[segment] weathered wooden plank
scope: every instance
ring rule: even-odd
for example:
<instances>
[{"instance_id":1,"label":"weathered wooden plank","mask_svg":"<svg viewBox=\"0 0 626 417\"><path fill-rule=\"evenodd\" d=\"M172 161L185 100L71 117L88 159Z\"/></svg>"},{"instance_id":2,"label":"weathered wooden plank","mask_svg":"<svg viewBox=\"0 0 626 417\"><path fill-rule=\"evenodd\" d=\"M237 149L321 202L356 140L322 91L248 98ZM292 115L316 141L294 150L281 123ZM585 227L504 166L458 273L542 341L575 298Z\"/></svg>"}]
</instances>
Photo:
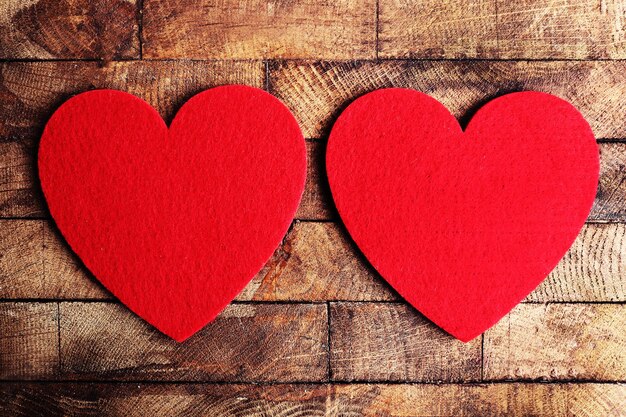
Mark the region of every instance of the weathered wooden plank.
<instances>
[{"instance_id":1,"label":"weathered wooden plank","mask_svg":"<svg viewBox=\"0 0 626 417\"><path fill-rule=\"evenodd\" d=\"M287 300L306 300L315 301L338 300L384 300L395 299L397 296L369 265L351 241L342 226L332 223L301 222L295 224L284 240L283 244L264 268L243 291L237 299L243 300L248 299L258 301Z\"/></svg>"},{"instance_id":2,"label":"weathered wooden plank","mask_svg":"<svg viewBox=\"0 0 626 417\"><path fill-rule=\"evenodd\" d=\"M568 0L528 0L520 1L494 0L443 2L434 0L415 2L392 0L381 0L379 8L379 56L387 58L469 58L542 59L620 59L626 58L626 35L623 28L623 5L618 1Z\"/></svg>"},{"instance_id":3,"label":"weathered wooden plank","mask_svg":"<svg viewBox=\"0 0 626 417\"><path fill-rule=\"evenodd\" d=\"M43 236L45 224L39 221L19 221L0 221L0 298L45 298L41 296L55 293L45 286L44 261L44 241Z\"/></svg>"},{"instance_id":4,"label":"weathered wooden plank","mask_svg":"<svg viewBox=\"0 0 626 417\"><path fill-rule=\"evenodd\" d=\"M484 375L487 380L517 379L566 380L581 379L603 381L618 380L622 381L626 379L626 304L553 304L541 305L522 304L517 307L484 335Z\"/></svg>"},{"instance_id":5,"label":"weathered wooden plank","mask_svg":"<svg viewBox=\"0 0 626 417\"><path fill-rule=\"evenodd\" d=\"M620 143L608 143L600 145L600 178L597 195L589 218L594 221L624 221L626 218L626 144Z\"/></svg>"},{"instance_id":6,"label":"weathered wooden plank","mask_svg":"<svg viewBox=\"0 0 626 417\"><path fill-rule=\"evenodd\" d=\"M496 2L491 0L478 0L447 2L435 0L417 1L379 0L379 56L385 58L492 58L498 56L497 36Z\"/></svg>"},{"instance_id":7,"label":"weathered wooden plank","mask_svg":"<svg viewBox=\"0 0 626 417\"><path fill-rule=\"evenodd\" d=\"M29 140L22 141L15 140L0 143L0 217L19 217L46 218L48 214L39 186L36 174L36 146ZM588 221L615 222L626 222L626 143L601 143L600 147L601 159L601 175L599 187L595 202ZM337 220L338 216L328 186L324 163L325 147L322 141L307 141L307 153L308 160L307 177L304 194L296 215L296 219L311 220Z\"/></svg>"},{"instance_id":8,"label":"weathered wooden plank","mask_svg":"<svg viewBox=\"0 0 626 417\"><path fill-rule=\"evenodd\" d=\"M233 83L250 85L262 88L265 84L265 65L259 61L177 61L153 62L145 61L104 63L88 62L19 62L0 64L0 107L2 114L0 121L0 137L38 138L47 120L55 109L72 95L94 88L113 88L134 94L144 99L158 110L168 123L178 108L193 95L203 90L214 86Z\"/></svg>"},{"instance_id":9,"label":"weathered wooden plank","mask_svg":"<svg viewBox=\"0 0 626 417\"><path fill-rule=\"evenodd\" d=\"M47 379L55 376L58 370L58 312L56 303L10 303L0 303L0 379Z\"/></svg>"},{"instance_id":10,"label":"weathered wooden plank","mask_svg":"<svg viewBox=\"0 0 626 417\"><path fill-rule=\"evenodd\" d=\"M297 222L267 264L242 292L236 300L273 301L322 301L331 300L376 301L399 300L400 298L370 266L352 242L342 226L334 223ZM95 299L110 299L111 295L88 273L64 242L52 224L42 220L0 220L0 243L4 256L0 258L0 298ZM583 302L626 301L626 224L608 223L586 225L568 253L548 277L526 300L534 302L569 301Z\"/></svg>"},{"instance_id":11,"label":"weathered wooden plank","mask_svg":"<svg viewBox=\"0 0 626 417\"><path fill-rule=\"evenodd\" d=\"M600 181L597 195L588 220L594 222L626 222L626 143L600 143L600 161L601 166ZM301 219L318 220L334 220L338 218L327 181L324 162L325 150L322 142L309 142L309 167L306 190L297 217Z\"/></svg>"},{"instance_id":12,"label":"weathered wooden plank","mask_svg":"<svg viewBox=\"0 0 626 417\"><path fill-rule=\"evenodd\" d=\"M163 0L145 0L143 26L144 56L150 58L206 58L229 59L280 58L354 59L375 57L376 23L376 0L341 0L337 1L309 0L295 2L251 1L218 2L213 0L197 0L182 2Z\"/></svg>"},{"instance_id":13,"label":"weathered wooden plank","mask_svg":"<svg viewBox=\"0 0 626 417\"><path fill-rule=\"evenodd\" d=\"M300 205L296 214L296 218L308 220L326 220L338 217L333 203L325 171L325 144L318 141L307 141L307 175L304 193Z\"/></svg>"},{"instance_id":14,"label":"weathered wooden plank","mask_svg":"<svg viewBox=\"0 0 626 417\"><path fill-rule=\"evenodd\" d=\"M533 415L618 417L626 407L626 385L594 383L564 384L526 384L512 383L472 385L442 384L393 384L297 385L171 384L41 383L0 383L0 414L20 417L45 417L53 415L126 416L165 415L173 417L226 416L325 416L330 417L372 415L428 417L435 416L487 416L492 415L525 416Z\"/></svg>"},{"instance_id":15,"label":"weathered wooden plank","mask_svg":"<svg viewBox=\"0 0 626 417\"><path fill-rule=\"evenodd\" d=\"M561 261L541 285L527 297L527 301L541 302L562 301L568 302L605 301L621 302L626 301L626 224L596 224L585 226L582 230L572 246Z\"/></svg>"},{"instance_id":16,"label":"weathered wooden plank","mask_svg":"<svg viewBox=\"0 0 626 417\"><path fill-rule=\"evenodd\" d=\"M71 416L77 415L143 417L148 415L176 417L209 416L213 417L274 416L290 417L303 416L325 416L328 387L323 385L233 385L189 384L180 385L170 384L77 384L31 384L0 384L0 414L5 415L30 417L62 415Z\"/></svg>"},{"instance_id":17,"label":"weathered wooden plank","mask_svg":"<svg viewBox=\"0 0 626 417\"><path fill-rule=\"evenodd\" d=\"M37 149L32 140L13 140L5 142L0 142L0 217L15 217L44 218L49 216L36 173L36 161ZM302 201L296 214L297 219L330 219L336 217L323 166L324 154L324 145L319 142L308 141L307 145L307 177Z\"/></svg>"},{"instance_id":18,"label":"weathered wooden plank","mask_svg":"<svg viewBox=\"0 0 626 417\"><path fill-rule=\"evenodd\" d=\"M481 338L477 338L466 344L453 338L405 304L347 303L333 303L330 308L331 338L330 363L332 381L443 381L447 382L466 381L475 381L481 379Z\"/></svg>"},{"instance_id":19,"label":"weathered wooden plank","mask_svg":"<svg viewBox=\"0 0 626 417\"><path fill-rule=\"evenodd\" d=\"M104 0L95 2L88 0L4 0L0 5L0 59L43 59L60 58L64 59L87 58L139 58L138 13L136 0Z\"/></svg>"},{"instance_id":20,"label":"weathered wooden plank","mask_svg":"<svg viewBox=\"0 0 626 417\"><path fill-rule=\"evenodd\" d=\"M108 299L112 296L94 279L88 273L56 231L55 226L45 221L33 220L1 220L0 225L0 298L9 299Z\"/></svg>"},{"instance_id":21,"label":"weathered wooden plank","mask_svg":"<svg viewBox=\"0 0 626 417\"><path fill-rule=\"evenodd\" d=\"M39 186L36 171L36 146L30 141L9 141L0 143L0 217L40 217L45 215L45 208Z\"/></svg>"},{"instance_id":22,"label":"weathered wooden plank","mask_svg":"<svg viewBox=\"0 0 626 417\"><path fill-rule=\"evenodd\" d=\"M498 27L498 49L500 58L522 58L615 59L626 59L626 33L624 29L624 5L622 1L568 0L526 0L518 1L496 0Z\"/></svg>"},{"instance_id":23,"label":"weathered wooden plank","mask_svg":"<svg viewBox=\"0 0 626 417\"><path fill-rule=\"evenodd\" d=\"M401 384L393 385L339 385L334 387L333 399L329 409L336 410L337 415L383 415L424 417L429 416L595 416L622 416L626 405L626 385L620 384L528 384L507 383L503 384L459 385L422 385L418 384L410 385Z\"/></svg>"},{"instance_id":24,"label":"weathered wooden plank","mask_svg":"<svg viewBox=\"0 0 626 417\"><path fill-rule=\"evenodd\" d=\"M552 61L548 62L522 61L385 61L379 62L275 62L270 64L270 91L284 101L297 118L306 137L315 138L327 136L333 121L350 102L364 93L383 87L402 87L415 89L431 95L448 107L465 125L473 112L488 100L509 92L527 90L537 90L554 94L568 100L584 114L598 138L626 138L626 125L623 121L623 107L626 100L626 74L623 63L602 61L590 62Z\"/></svg>"},{"instance_id":25,"label":"weathered wooden plank","mask_svg":"<svg viewBox=\"0 0 626 417\"><path fill-rule=\"evenodd\" d=\"M109 303L72 303L62 302L60 306L60 374L65 379L157 380L248 381L322 381L327 379L327 354L328 322L326 306L322 304L265 304L261 305L247 304L229 305L217 319L191 338L180 344L161 334L121 305Z\"/></svg>"}]
</instances>

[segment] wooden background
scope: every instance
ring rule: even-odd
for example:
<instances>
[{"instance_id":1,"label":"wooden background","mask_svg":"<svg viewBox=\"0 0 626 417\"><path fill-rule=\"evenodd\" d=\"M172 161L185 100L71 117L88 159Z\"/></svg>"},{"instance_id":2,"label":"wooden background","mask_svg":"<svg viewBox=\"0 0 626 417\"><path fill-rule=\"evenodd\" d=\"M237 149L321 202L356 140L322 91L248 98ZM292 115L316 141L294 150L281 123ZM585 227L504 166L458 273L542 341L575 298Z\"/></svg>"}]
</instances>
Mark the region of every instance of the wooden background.
<instances>
[{"instance_id":1,"label":"wooden background","mask_svg":"<svg viewBox=\"0 0 626 417\"><path fill-rule=\"evenodd\" d=\"M359 416L557 415L626 416L626 3L622 0L21 0L0 1L0 415L223 416ZM589 221L565 258L541 286L489 331L466 345L454 340L404 303L364 261L341 226L329 196L322 161L330 124L345 106L364 92L387 86L403 86L426 92L441 101L465 124L480 104L507 92L533 89L557 94L578 106L592 126L601 148L601 184ZM158 109L168 123L182 102L206 87L240 82L266 89L290 106L308 139L309 167L306 193L292 228L270 262L216 321L182 345L159 334L118 303L78 263L54 229L37 184L35 158L39 134L52 111L72 95L93 88L116 88L142 97Z\"/></svg>"}]
</instances>

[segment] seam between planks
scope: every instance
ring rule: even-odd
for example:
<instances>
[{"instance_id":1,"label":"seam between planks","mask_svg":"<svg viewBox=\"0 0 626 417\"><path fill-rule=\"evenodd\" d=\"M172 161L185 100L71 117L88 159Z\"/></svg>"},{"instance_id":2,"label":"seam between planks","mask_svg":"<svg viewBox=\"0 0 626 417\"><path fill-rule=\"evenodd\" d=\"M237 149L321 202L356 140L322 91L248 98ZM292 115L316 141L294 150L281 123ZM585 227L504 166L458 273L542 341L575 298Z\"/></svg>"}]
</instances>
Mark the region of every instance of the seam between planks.
<instances>
[{"instance_id":1,"label":"seam between planks","mask_svg":"<svg viewBox=\"0 0 626 417\"><path fill-rule=\"evenodd\" d=\"M234 62L257 62L269 60L281 63L301 63L305 64L324 63L371 63L394 62L503 62L615 62L626 62L626 58L593 58L589 59L565 58L527 58L523 57L509 58L499 58L495 57L483 58L429 58L425 57L421 58L413 57L409 58L399 57L361 58L357 59L343 58L326 58L322 57L316 58L271 58L259 56L255 58L233 58L229 59L217 58L117 58L113 59L97 58L54 58L46 59L24 58L4 58L0 59L0 64L5 63L39 63L62 62L99 62L101 63L116 62L223 62L227 63Z\"/></svg>"},{"instance_id":2,"label":"seam between planks","mask_svg":"<svg viewBox=\"0 0 626 417\"><path fill-rule=\"evenodd\" d=\"M0 385L17 384L39 384L43 385L66 384L104 384L117 385L140 384L165 385L194 385L239 386L243 385L260 386L300 385L307 386L343 386L352 385L365 386L370 385L393 386L401 385L446 386L473 386L478 387L492 385L522 384L527 385L546 385L591 384L599 384L620 386L626 384L626 380L562 379L555 380L537 379L504 379L494 380L458 382L434 381L404 380L336 380L327 382L323 381L304 381L300 380L288 381L261 381L247 380L237 381L215 380L158 380L136 379L113 380L99 379L6 379L0 381Z\"/></svg>"},{"instance_id":3,"label":"seam between planks","mask_svg":"<svg viewBox=\"0 0 626 417\"><path fill-rule=\"evenodd\" d=\"M143 60L143 46L144 42L143 35L143 24L144 4L144 0L137 0L137 20L138 30L137 34L139 45L139 60Z\"/></svg>"}]
</instances>

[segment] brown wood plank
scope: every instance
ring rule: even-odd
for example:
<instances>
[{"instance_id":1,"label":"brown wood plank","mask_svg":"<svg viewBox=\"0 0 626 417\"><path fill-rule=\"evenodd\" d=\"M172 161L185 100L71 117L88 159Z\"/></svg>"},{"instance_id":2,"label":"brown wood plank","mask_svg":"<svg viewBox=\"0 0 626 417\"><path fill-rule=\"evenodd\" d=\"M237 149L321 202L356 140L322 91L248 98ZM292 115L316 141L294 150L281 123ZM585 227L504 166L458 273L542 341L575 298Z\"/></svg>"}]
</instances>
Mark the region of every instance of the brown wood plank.
<instances>
[{"instance_id":1,"label":"brown wood plank","mask_svg":"<svg viewBox=\"0 0 626 417\"><path fill-rule=\"evenodd\" d=\"M379 56L383 58L492 58L498 56L497 39L496 1L491 0L479 0L447 2L438 0L415 1L379 0Z\"/></svg>"},{"instance_id":2,"label":"brown wood plank","mask_svg":"<svg viewBox=\"0 0 626 417\"><path fill-rule=\"evenodd\" d=\"M138 11L136 0L101 0L96 2L88 0L4 0L0 5L0 59L45 59L60 58L64 59L89 58L139 58Z\"/></svg>"},{"instance_id":3,"label":"brown wood plank","mask_svg":"<svg viewBox=\"0 0 626 417\"><path fill-rule=\"evenodd\" d=\"M46 218L48 214L39 186L36 174L36 146L29 140L0 141L0 217L19 217ZM601 175L599 187L595 202L588 220L606 222L626 222L626 143L600 143ZM327 181L324 162L325 146L321 141L307 141L308 164L307 177L303 198L296 215L296 219L311 220L337 220L338 218Z\"/></svg>"},{"instance_id":4,"label":"brown wood plank","mask_svg":"<svg viewBox=\"0 0 626 417\"><path fill-rule=\"evenodd\" d=\"M623 411L626 407L626 385L619 384L529 384L507 383L503 384L462 385L404 385L339 385L334 388L332 410L340 410L337 415L383 415L424 417L441 416L608 416L616 417L623 416Z\"/></svg>"},{"instance_id":5,"label":"brown wood plank","mask_svg":"<svg viewBox=\"0 0 626 417\"><path fill-rule=\"evenodd\" d=\"M624 29L624 4L618 1L574 0L523 0L519 1L495 0L497 4L498 34L498 48L500 58L547 58L556 59L560 58L577 59L626 59L626 33Z\"/></svg>"},{"instance_id":6,"label":"brown wood plank","mask_svg":"<svg viewBox=\"0 0 626 417\"><path fill-rule=\"evenodd\" d=\"M327 354L328 322L326 306L322 304L258 304L230 305L212 323L183 343L178 343L161 334L121 305L109 303L62 303L60 305L60 373L63 379L226 381L232 382L247 381L322 381L327 379Z\"/></svg>"},{"instance_id":7,"label":"brown wood plank","mask_svg":"<svg viewBox=\"0 0 626 417\"><path fill-rule=\"evenodd\" d=\"M307 141L307 175L304 193L300 205L296 214L296 218L308 220L324 220L333 219L338 217L332 199L325 171L325 144L318 141Z\"/></svg>"},{"instance_id":8,"label":"brown wood plank","mask_svg":"<svg viewBox=\"0 0 626 417\"><path fill-rule=\"evenodd\" d=\"M169 123L179 107L193 95L205 89L218 85L238 83L262 88L265 84L265 65L259 61L186 61L180 62L168 61L162 62L132 61L103 63L89 62L18 62L0 64L0 107L4 116L0 119L0 138L38 138L52 112L72 95L94 88L112 88L128 92L142 98L156 108L165 119Z\"/></svg>"},{"instance_id":9,"label":"brown wood plank","mask_svg":"<svg viewBox=\"0 0 626 417\"><path fill-rule=\"evenodd\" d=\"M213 417L274 416L290 417L303 416L325 416L328 386L322 385L234 385L186 384L182 385L168 384L35 384L0 384L0 414L8 416L45 417L58 415L71 416L109 416L144 417L149 415L160 416L179 417L209 416Z\"/></svg>"},{"instance_id":10,"label":"brown wood plank","mask_svg":"<svg viewBox=\"0 0 626 417\"><path fill-rule=\"evenodd\" d=\"M541 285L527 297L526 301L542 302L561 301L570 302L601 301L622 302L626 301L626 224L595 224L585 226L570 249L561 261Z\"/></svg>"},{"instance_id":11,"label":"brown wood plank","mask_svg":"<svg viewBox=\"0 0 626 417\"><path fill-rule=\"evenodd\" d=\"M488 100L509 92L527 90L536 90L551 93L568 100L582 112L592 127L597 138L626 139L626 125L623 121L623 107L626 100L626 74L623 63L602 61L590 62L552 61L548 62L508 61L383 61L379 62L278 62L270 64L270 91L284 101L299 121L305 136L311 138L325 137L338 114L353 100L366 92L385 87L404 87L426 92L442 102L465 125L474 111Z\"/></svg>"},{"instance_id":12,"label":"brown wood plank","mask_svg":"<svg viewBox=\"0 0 626 417\"><path fill-rule=\"evenodd\" d=\"M0 298L45 298L45 295L51 295L55 292L52 288L45 285L44 260L44 238L43 238L45 223L38 221L4 221L0 222Z\"/></svg>"},{"instance_id":13,"label":"brown wood plank","mask_svg":"<svg viewBox=\"0 0 626 417\"><path fill-rule=\"evenodd\" d=\"M601 176L597 195L588 220L592 222L626 222L626 143L600 143L600 152ZM338 219L326 177L324 160L325 150L323 142L309 142L309 168L305 193L296 218L312 220L334 220Z\"/></svg>"},{"instance_id":14,"label":"brown wood plank","mask_svg":"<svg viewBox=\"0 0 626 417\"><path fill-rule=\"evenodd\" d=\"M597 195L591 212L590 219L594 221L623 221L626 217L626 144L618 143L608 143L600 145L600 178Z\"/></svg>"},{"instance_id":15,"label":"brown wood plank","mask_svg":"<svg viewBox=\"0 0 626 417\"><path fill-rule=\"evenodd\" d=\"M43 198L39 189L36 171L36 146L30 141L16 141L0 142L0 217L40 217L46 214Z\"/></svg>"},{"instance_id":16,"label":"brown wood plank","mask_svg":"<svg viewBox=\"0 0 626 417\"><path fill-rule=\"evenodd\" d=\"M55 376L58 369L58 312L56 303L13 303L0 303L0 379L47 379Z\"/></svg>"},{"instance_id":17,"label":"brown wood plank","mask_svg":"<svg viewBox=\"0 0 626 417\"><path fill-rule=\"evenodd\" d=\"M331 379L335 381L441 381L450 382L479 380L481 376L481 337L467 343L460 342L448 335L410 307L403 304L345 303L333 303L330 308L331 336L331 348L330 353Z\"/></svg>"},{"instance_id":18,"label":"brown wood plank","mask_svg":"<svg viewBox=\"0 0 626 417\"><path fill-rule=\"evenodd\" d=\"M484 335L484 377L489 380L514 379L569 380L583 379L588 380L626 380L626 304L556 304L538 305L522 304L517 307Z\"/></svg>"},{"instance_id":19,"label":"brown wood plank","mask_svg":"<svg viewBox=\"0 0 626 417\"><path fill-rule=\"evenodd\" d=\"M0 384L0 410L3 414L19 416L82 415L122 415L130 417L152 415L185 416L324 416L333 417L353 415L432 416L478 416L497 415L518 416L543 415L617 417L626 406L626 386L618 384L587 383L583 384L521 384L517 383L470 385L443 384L439 385L402 384L388 385L381 384L355 385L279 385L143 384L97 384L61 383L43 384L30 383L26 384Z\"/></svg>"},{"instance_id":20,"label":"brown wood plank","mask_svg":"<svg viewBox=\"0 0 626 417\"><path fill-rule=\"evenodd\" d=\"M343 227L334 223L297 222L267 264L236 299L242 301L324 301L329 300L378 301L399 300L400 298L369 265L352 242ZM0 220L0 243L4 256L0 258L0 298L91 299L110 299L111 295L90 275L71 252L54 227L45 220ZM626 257L623 252L626 245L626 224L609 223L586 225L568 253L548 277L526 300L534 302L568 301L585 302L626 301Z\"/></svg>"},{"instance_id":21,"label":"brown wood plank","mask_svg":"<svg viewBox=\"0 0 626 417\"><path fill-rule=\"evenodd\" d=\"M217 2L212 0L195 0L182 2L166 0L145 0L143 21L144 57L153 58L207 58L230 59L283 58L350 59L375 58L376 22L376 0L340 0L336 1L306 0L295 2L275 2L266 0L254 1Z\"/></svg>"},{"instance_id":22,"label":"brown wood plank","mask_svg":"<svg viewBox=\"0 0 626 417\"><path fill-rule=\"evenodd\" d=\"M123 415L129 417L152 415L165 415L173 417L224 416L325 416L329 417L371 415L381 415L424 417L441 416L485 416L496 415L519 416L539 415L546 416L581 416L618 417L626 407L626 385L594 383L575 384L522 384L516 383L469 385L443 384L399 384L295 385L281 384L273 385L151 384L29 383L24 384L0 383L0 414L20 417L32 417L58 415L94 415L104 416Z\"/></svg>"}]
</instances>

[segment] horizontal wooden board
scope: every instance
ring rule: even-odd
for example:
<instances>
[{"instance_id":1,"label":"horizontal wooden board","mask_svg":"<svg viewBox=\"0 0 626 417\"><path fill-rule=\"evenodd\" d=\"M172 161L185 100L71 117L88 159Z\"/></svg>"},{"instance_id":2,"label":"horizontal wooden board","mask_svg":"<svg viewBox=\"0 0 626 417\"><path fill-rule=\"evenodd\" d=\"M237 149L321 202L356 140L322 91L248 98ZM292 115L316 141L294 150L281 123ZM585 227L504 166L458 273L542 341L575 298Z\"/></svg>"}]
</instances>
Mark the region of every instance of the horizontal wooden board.
<instances>
[{"instance_id":1,"label":"horizontal wooden board","mask_svg":"<svg viewBox=\"0 0 626 417\"><path fill-rule=\"evenodd\" d=\"M577 0L525 0L521 1L491 0L444 2L433 0L415 2L394 0L379 0L379 56L386 58L487 58L514 59L622 59L626 57L626 35L623 28L624 10L622 3L615 1Z\"/></svg>"},{"instance_id":2,"label":"horizontal wooden board","mask_svg":"<svg viewBox=\"0 0 626 417\"><path fill-rule=\"evenodd\" d=\"M626 301L626 224L596 224L584 226L579 235L570 249L548 277L527 297L527 301L542 302L564 301L569 302L599 301L620 302Z\"/></svg>"},{"instance_id":3,"label":"horizontal wooden board","mask_svg":"<svg viewBox=\"0 0 626 417\"><path fill-rule=\"evenodd\" d=\"M626 144L618 143L605 143L600 146L600 178L598 187L598 191L590 216L591 221L622 221L626 220Z\"/></svg>"},{"instance_id":4,"label":"horizontal wooden board","mask_svg":"<svg viewBox=\"0 0 626 417\"><path fill-rule=\"evenodd\" d=\"M106 59L117 58L139 58L140 54L138 26L138 8L136 0L101 0L96 2L88 0L6 0L0 3L0 59L49 59L102 58Z\"/></svg>"},{"instance_id":5,"label":"horizontal wooden board","mask_svg":"<svg viewBox=\"0 0 626 417\"><path fill-rule=\"evenodd\" d=\"M498 27L498 56L502 58L525 58L612 59L626 59L626 33L624 29L624 5L621 1L571 0L526 0L518 1L496 0Z\"/></svg>"},{"instance_id":6,"label":"horizontal wooden board","mask_svg":"<svg viewBox=\"0 0 626 417\"><path fill-rule=\"evenodd\" d=\"M325 220L336 219L338 216L332 200L325 170L325 143L317 141L307 141L307 175L304 193L299 207L296 214L296 218L306 220Z\"/></svg>"},{"instance_id":7,"label":"horizontal wooden board","mask_svg":"<svg viewBox=\"0 0 626 417\"><path fill-rule=\"evenodd\" d=\"M370 266L352 242L343 227L337 223L296 222L282 244L265 266L241 293L236 300L273 301L322 301L331 300L384 301L401 299ZM53 225L44 220L0 220L0 247L4 256L0 258L0 298L16 299L31 298L56 299L110 299L111 295L89 274L68 248ZM586 225L568 253L548 277L526 300L533 302L570 301L581 302L626 302L626 224L599 223Z\"/></svg>"},{"instance_id":8,"label":"horizontal wooden board","mask_svg":"<svg viewBox=\"0 0 626 417\"><path fill-rule=\"evenodd\" d=\"M44 218L49 216L37 176L36 158L37 152L37 146L31 140L12 140L4 142L0 141L0 217ZM336 217L323 167L324 147L322 143L309 141L307 145L307 175L305 188L301 203L296 214L296 218L303 219L331 219Z\"/></svg>"},{"instance_id":9,"label":"horizontal wooden board","mask_svg":"<svg viewBox=\"0 0 626 417\"><path fill-rule=\"evenodd\" d=\"M331 379L337 381L448 381L480 381L482 364L481 347L481 338L479 337L468 343L458 341L433 324L412 308L404 304L346 303L333 303L330 308L331 338L330 364L331 368Z\"/></svg>"},{"instance_id":10,"label":"horizontal wooden board","mask_svg":"<svg viewBox=\"0 0 626 417\"><path fill-rule=\"evenodd\" d=\"M306 137L315 138L327 136L333 121L348 104L358 97L372 90L387 87L402 87L415 89L431 95L443 103L465 126L473 113L484 103L497 96L514 91L535 90L551 93L568 100L582 112L591 126L597 138L626 139L626 125L623 121L623 107L626 100L626 73L622 62L600 61L577 62L573 61L408 61L395 60L378 62L276 62L270 64L270 91L284 101L296 116Z\"/></svg>"},{"instance_id":11,"label":"horizontal wooden board","mask_svg":"<svg viewBox=\"0 0 626 417\"><path fill-rule=\"evenodd\" d=\"M455 1L451 2L436 0L409 1L393 0L379 0L379 58L498 58L497 9L496 1L488 0Z\"/></svg>"},{"instance_id":12,"label":"horizontal wooden board","mask_svg":"<svg viewBox=\"0 0 626 417\"><path fill-rule=\"evenodd\" d=\"M54 377L58 370L58 309L56 303L10 303L0 303L0 379L45 379Z\"/></svg>"},{"instance_id":13,"label":"horizontal wooden board","mask_svg":"<svg viewBox=\"0 0 626 417\"><path fill-rule=\"evenodd\" d=\"M39 218L48 216L36 175L36 147L29 141L0 142L0 217L28 217ZM589 218L590 221L626 221L626 144L618 143L601 143L601 179L595 203ZM324 144L319 142L307 142L308 158L307 181L303 198L296 215L297 219L312 220L334 220L338 218L328 186L324 166Z\"/></svg>"},{"instance_id":14,"label":"horizontal wooden board","mask_svg":"<svg viewBox=\"0 0 626 417\"><path fill-rule=\"evenodd\" d=\"M626 380L626 304L558 304L536 305L522 304L517 307L484 335L484 377L489 380L513 379L570 380L594 380L599 381Z\"/></svg>"},{"instance_id":15,"label":"horizontal wooden board","mask_svg":"<svg viewBox=\"0 0 626 417\"><path fill-rule=\"evenodd\" d=\"M245 84L261 88L265 86L265 65L259 61L164 61L158 62L136 61L102 63L94 62L16 62L0 64L0 107L4 116L0 119L0 138L20 138L37 139L41 133L52 112L71 96L91 89L110 88L128 92L145 100L157 109L164 118L169 123L180 106L193 95L207 88L225 84Z\"/></svg>"},{"instance_id":16,"label":"horizontal wooden board","mask_svg":"<svg viewBox=\"0 0 626 417\"><path fill-rule=\"evenodd\" d=\"M476 109L491 98L508 92L532 89L553 93L571 101L586 117L598 138L626 139L626 127L623 121L623 104L626 100L626 75L621 62L523 61L407 61L307 62L287 61L270 63L270 90L290 107L299 121L305 137L318 138L327 136L331 123L343 108L358 96L378 88L394 86L412 88L431 94L443 103L465 124ZM17 137L37 138L53 110L73 94L92 88L115 88L130 92L147 100L169 121L178 107L193 94L211 86L232 83L239 83L264 87L265 73L263 63L256 61L143 61L139 62L115 62L102 65L94 62L25 62L0 64L0 105L4 116L0 121L0 138Z\"/></svg>"},{"instance_id":17,"label":"horizontal wooden board","mask_svg":"<svg viewBox=\"0 0 626 417\"><path fill-rule=\"evenodd\" d=\"M280 416L284 417L319 416L326 416L328 393L329 387L322 385L267 385L153 384L34 384L0 384L0 414L18 417L45 417L58 415L69 416L108 416L143 417L147 416L192 417L221 417Z\"/></svg>"},{"instance_id":18,"label":"horizontal wooden board","mask_svg":"<svg viewBox=\"0 0 626 417\"><path fill-rule=\"evenodd\" d=\"M335 387L331 404L337 410L342 410L337 415L381 415L404 416L525 416L621 416L626 406L626 385L592 384L523 384L508 383L504 384L462 385L344 385Z\"/></svg>"},{"instance_id":19,"label":"horizontal wooden board","mask_svg":"<svg viewBox=\"0 0 626 417\"><path fill-rule=\"evenodd\" d=\"M309 0L295 2L251 1L239 0L228 2L217 2L213 0L195 0L180 2L165 0L144 0L143 37L144 58L216 58L220 59L289 58L345 59L374 58L376 49L376 0L339 0L335 1Z\"/></svg>"},{"instance_id":20,"label":"horizontal wooden board","mask_svg":"<svg viewBox=\"0 0 626 417\"><path fill-rule=\"evenodd\" d=\"M60 303L60 376L64 379L147 380L254 381L326 381L328 374L327 342L328 338L328 321L326 305L321 304L296 304L230 305L210 324L189 339L180 344L163 335L122 306L110 303Z\"/></svg>"},{"instance_id":21,"label":"horizontal wooden board","mask_svg":"<svg viewBox=\"0 0 626 417\"><path fill-rule=\"evenodd\" d=\"M38 182L36 171L36 145L27 140L13 140L0 143L0 217L13 217L44 218L49 216ZM601 143L600 148L601 158L601 178L595 202L588 220L592 222L626 222L626 143ZM326 177L324 160L325 144L319 141L307 141L308 166L306 184L301 203L296 214L296 219L309 220L337 220L338 218Z\"/></svg>"},{"instance_id":22,"label":"horizontal wooden board","mask_svg":"<svg viewBox=\"0 0 626 417\"><path fill-rule=\"evenodd\" d=\"M549 304L545 305L521 304L484 334L484 378L488 380L579 380L626 381L626 304ZM481 380L481 336L466 344L454 339L422 316L414 309L403 304L387 303L332 303L331 308L331 378L338 381L464 381Z\"/></svg>"},{"instance_id":23,"label":"horizontal wooden board","mask_svg":"<svg viewBox=\"0 0 626 417\"><path fill-rule=\"evenodd\" d=\"M618 417L626 407L626 385L594 383L564 384L527 384L513 383L470 385L440 384L405 384L297 385L279 384L275 385L145 384L29 383L25 384L5 383L0 385L0 414L20 417L46 417L51 415L128 416L165 415L173 417L279 416L284 417L309 416L331 417L371 415L427 417L438 416L490 416L494 415L523 416L537 415L556 416Z\"/></svg>"}]
</instances>

